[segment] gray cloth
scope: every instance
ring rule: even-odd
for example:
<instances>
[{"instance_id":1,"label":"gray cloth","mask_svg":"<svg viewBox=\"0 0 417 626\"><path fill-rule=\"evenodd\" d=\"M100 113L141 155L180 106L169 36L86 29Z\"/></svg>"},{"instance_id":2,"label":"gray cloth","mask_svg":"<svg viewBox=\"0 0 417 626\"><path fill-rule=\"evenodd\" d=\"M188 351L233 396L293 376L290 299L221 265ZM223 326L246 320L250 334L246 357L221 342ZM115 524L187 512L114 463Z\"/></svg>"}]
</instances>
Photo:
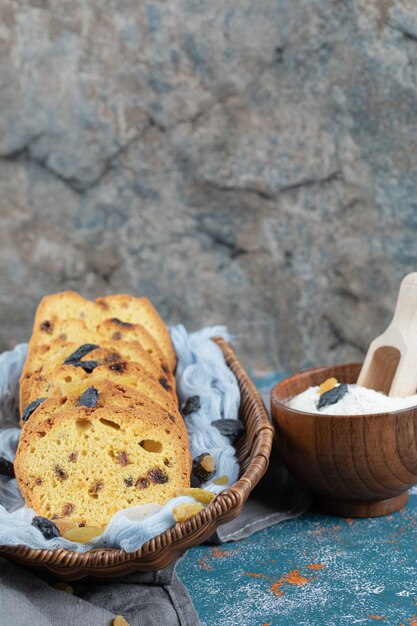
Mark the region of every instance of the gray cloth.
<instances>
[{"instance_id":1,"label":"gray cloth","mask_svg":"<svg viewBox=\"0 0 417 626\"><path fill-rule=\"evenodd\" d=\"M187 591L176 575L174 563L168 568L152 573L136 573L110 581L82 581L70 583L74 590L74 595L53 588L57 580L22 568L4 559L0 559L0 625L27 626L72 626L76 624L92 626L110 626L115 615L121 615L133 626L199 626L199 620ZM239 517L221 526L210 539L210 543L222 543L242 539L251 535L255 532L299 515L310 506L310 497L290 476L273 449L269 467L262 481L254 490Z\"/></svg>"},{"instance_id":2,"label":"gray cloth","mask_svg":"<svg viewBox=\"0 0 417 626\"><path fill-rule=\"evenodd\" d=\"M18 626L73 626L78 624L88 626L110 626L115 616L120 614L133 626L177 625L184 626L198 626L199 620L186 590L174 573L174 566L152 574L132 574L118 579L110 583L106 581L92 582L81 581L70 583L74 590L74 594L55 589L56 580L35 574L4 559L0 559L0 624Z\"/></svg>"}]
</instances>

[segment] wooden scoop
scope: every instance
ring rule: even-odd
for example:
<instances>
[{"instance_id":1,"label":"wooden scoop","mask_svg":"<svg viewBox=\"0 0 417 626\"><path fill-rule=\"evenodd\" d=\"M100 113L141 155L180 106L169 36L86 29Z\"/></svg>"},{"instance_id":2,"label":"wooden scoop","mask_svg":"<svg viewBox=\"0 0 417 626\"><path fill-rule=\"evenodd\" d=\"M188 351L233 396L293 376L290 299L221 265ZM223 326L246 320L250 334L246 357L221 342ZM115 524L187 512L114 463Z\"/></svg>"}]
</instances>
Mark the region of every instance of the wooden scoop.
<instances>
[{"instance_id":1,"label":"wooden scoop","mask_svg":"<svg viewBox=\"0 0 417 626\"><path fill-rule=\"evenodd\" d=\"M417 272L407 275L402 281L393 318L385 332L371 342L357 382L358 385L380 391L392 397L404 397L414 395L417 390Z\"/></svg>"}]
</instances>

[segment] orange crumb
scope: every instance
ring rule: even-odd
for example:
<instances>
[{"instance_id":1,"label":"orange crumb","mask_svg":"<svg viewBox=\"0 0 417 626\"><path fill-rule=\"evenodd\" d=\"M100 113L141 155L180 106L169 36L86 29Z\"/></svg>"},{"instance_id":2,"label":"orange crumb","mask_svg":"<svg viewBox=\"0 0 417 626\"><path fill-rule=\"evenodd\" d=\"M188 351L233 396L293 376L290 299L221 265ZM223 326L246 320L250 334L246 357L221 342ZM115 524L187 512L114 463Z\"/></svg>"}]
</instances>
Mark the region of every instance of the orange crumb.
<instances>
[{"instance_id":1,"label":"orange crumb","mask_svg":"<svg viewBox=\"0 0 417 626\"><path fill-rule=\"evenodd\" d=\"M217 547L213 547L211 550L211 554L212 558L222 558L230 556L233 554L233 551L229 551L223 550Z\"/></svg>"},{"instance_id":2,"label":"orange crumb","mask_svg":"<svg viewBox=\"0 0 417 626\"><path fill-rule=\"evenodd\" d=\"M294 569L285 574L279 579L275 582L271 584L270 591L277 597L282 597L283 593L280 588L286 583L299 586L306 584L312 580L312 578L308 578L304 576L300 575L300 569Z\"/></svg>"},{"instance_id":3,"label":"orange crumb","mask_svg":"<svg viewBox=\"0 0 417 626\"><path fill-rule=\"evenodd\" d=\"M380 621L381 620L385 620L386 618L385 616L381 616L370 614L372 615L368 615L368 618Z\"/></svg>"},{"instance_id":4,"label":"orange crumb","mask_svg":"<svg viewBox=\"0 0 417 626\"><path fill-rule=\"evenodd\" d=\"M309 582L312 579L300 575L300 570L298 569L293 569L295 570L290 570L288 573L283 576L284 582L287 582L294 585L303 585Z\"/></svg>"},{"instance_id":5,"label":"orange crumb","mask_svg":"<svg viewBox=\"0 0 417 626\"><path fill-rule=\"evenodd\" d=\"M211 572L214 569L210 563L211 558L212 559L229 557L240 550L240 548L235 549L227 551L228 550L222 550L217 547L212 547L209 555L208 553L198 560L198 563L201 568Z\"/></svg>"},{"instance_id":6,"label":"orange crumb","mask_svg":"<svg viewBox=\"0 0 417 626\"><path fill-rule=\"evenodd\" d=\"M316 577L308 577L301 575L299 569L293 569L286 573L278 579L274 581L271 577L261 573L247 572L241 575L256 578L262 578L266 580L272 581L270 587L270 592L277 597L281 597L283 594L282 587L286 584L301 586L311 582ZM311 564L313 567L309 569L320 569L327 566L320 564Z\"/></svg>"},{"instance_id":7,"label":"orange crumb","mask_svg":"<svg viewBox=\"0 0 417 626\"><path fill-rule=\"evenodd\" d=\"M320 570L327 567L323 564L317 563L312 563L308 565L307 566L308 569L316 570Z\"/></svg>"},{"instance_id":8,"label":"orange crumb","mask_svg":"<svg viewBox=\"0 0 417 626\"><path fill-rule=\"evenodd\" d=\"M210 565L209 560L207 556L201 557L203 558L198 559L198 563L200 567L200 568L204 569L208 571L212 571L213 569L214 568Z\"/></svg>"},{"instance_id":9,"label":"orange crumb","mask_svg":"<svg viewBox=\"0 0 417 626\"><path fill-rule=\"evenodd\" d=\"M273 583L270 588L271 593L277 597L281 597L283 594L282 590L281 592L281 587L283 583L277 582L278 583Z\"/></svg>"}]
</instances>

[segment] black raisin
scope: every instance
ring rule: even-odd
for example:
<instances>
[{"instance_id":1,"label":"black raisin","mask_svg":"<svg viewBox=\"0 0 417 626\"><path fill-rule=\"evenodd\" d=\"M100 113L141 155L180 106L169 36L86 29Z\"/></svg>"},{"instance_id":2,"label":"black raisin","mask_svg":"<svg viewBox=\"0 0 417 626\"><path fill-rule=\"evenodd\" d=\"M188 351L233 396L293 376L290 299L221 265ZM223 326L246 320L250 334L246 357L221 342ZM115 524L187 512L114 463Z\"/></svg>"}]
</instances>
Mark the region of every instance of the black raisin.
<instances>
[{"instance_id":1,"label":"black raisin","mask_svg":"<svg viewBox=\"0 0 417 626\"><path fill-rule=\"evenodd\" d=\"M63 481L67 479L68 478L68 474L67 473L61 466L57 465L55 465L54 472L58 479L62 481Z\"/></svg>"},{"instance_id":2,"label":"black raisin","mask_svg":"<svg viewBox=\"0 0 417 626\"><path fill-rule=\"evenodd\" d=\"M127 368L127 364L126 362L122 362L120 363L115 363L108 366L108 369L119 373L123 373Z\"/></svg>"},{"instance_id":3,"label":"black raisin","mask_svg":"<svg viewBox=\"0 0 417 626\"><path fill-rule=\"evenodd\" d=\"M71 362L71 365L75 367L80 367L87 373L92 373L97 366L98 366L98 362L93 360L90 360L86 361L75 361Z\"/></svg>"},{"instance_id":4,"label":"black raisin","mask_svg":"<svg viewBox=\"0 0 417 626\"><path fill-rule=\"evenodd\" d=\"M169 478L167 474L163 469L157 467L150 470L149 470L147 474L149 478L153 483L162 484L163 484L169 481Z\"/></svg>"},{"instance_id":5,"label":"black raisin","mask_svg":"<svg viewBox=\"0 0 417 626\"><path fill-rule=\"evenodd\" d=\"M165 363L164 362L161 366L161 367L164 372L164 373L168 375L170 373L170 369L168 365Z\"/></svg>"},{"instance_id":6,"label":"black raisin","mask_svg":"<svg viewBox=\"0 0 417 626\"><path fill-rule=\"evenodd\" d=\"M103 362L107 364L108 363L112 363L118 361L120 361L121 357L117 352L113 352L106 356Z\"/></svg>"},{"instance_id":7,"label":"black raisin","mask_svg":"<svg viewBox=\"0 0 417 626\"><path fill-rule=\"evenodd\" d=\"M51 521L46 518L39 516L35 516L32 521L31 524L41 532L45 539L49 540L60 536L60 532L56 525Z\"/></svg>"},{"instance_id":8,"label":"black raisin","mask_svg":"<svg viewBox=\"0 0 417 626\"><path fill-rule=\"evenodd\" d=\"M203 483L207 482L215 473L215 469L212 471L208 471L204 466L203 468L202 462L205 457L211 457L211 455L207 452L197 456L193 459L192 470L193 475L199 480Z\"/></svg>"},{"instance_id":9,"label":"black raisin","mask_svg":"<svg viewBox=\"0 0 417 626\"><path fill-rule=\"evenodd\" d=\"M171 391L172 389L172 387L170 386L166 377L161 377L159 378L159 382L167 391Z\"/></svg>"},{"instance_id":10,"label":"black raisin","mask_svg":"<svg viewBox=\"0 0 417 626\"><path fill-rule=\"evenodd\" d=\"M103 488L104 483L102 482L104 481L96 480L91 487L89 491L90 494L94 495Z\"/></svg>"},{"instance_id":11,"label":"black raisin","mask_svg":"<svg viewBox=\"0 0 417 626\"><path fill-rule=\"evenodd\" d=\"M132 487L133 485L133 479L131 476L124 479L124 482L127 487Z\"/></svg>"},{"instance_id":12,"label":"black raisin","mask_svg":"<svg viewBox=\"0 0 417 626\"><path fill-rule=\"evenodd\" d=\"M47 320L40 324L40 330L45 332L49 334L51 334L53 329L53 325L51 321Z\"/></svg>"},{"instance_id":13,"label":"black raisin","mask_svg":"<svg viewBox=\"0 0 417 626\"><path fill-rule=\"evenodd\" d=\"M125 451L121 451L114 457L116 462L121 465L124 466L125 466L131 463L130 462L127 454Z\"/></svg>"},{"instance_id":14,"label":"black raisin","mask_svg":"<svg viewBox=\"0 0 417 626\"><path fill-rule=\"evenodd\" d=\"M26 407L24 410L21 418L23 423L25 423L36 409L37 409L40 404L46 400L46 397L42 397L38 399L33 401L28 405Z\"/></svg>"},{"instance_id":15,"label":"black raisin","mask_svg":"<svg viewBox=\"0 0 417 626\"><path fill-rule=\"evenodd\" d=\"M195 488L197 488L201 486L203 481L197 477L192 473L191 472L190 481L190 487Z\"/></svg>"},{"instance_id":16,"label":"black raisin","mask_svg":"<svg viewBox=\"0 0 417 626\"><path fill-rule=\"evenodd\" d=\"M348 384L341 384L334 387L320 396L318 403L318 409L323 408L327 406L332 405L336 403L344 397L348 390Z\"/></svg>"},{"instance_id":17,"label":"black raisin","mask_svg":"<svg viewBox=\"0 0 417 626\"><path fill-rule=\"evenodd\" d=\"M243 432L244 431L244 427L241 421L237 419L220 419L212 422L212 425L218 429L221 434L229 439L232 444L236 441Z\"/></svg>"},{"instance_id":18,"label":"black raisin","mask_svg":"<svg viewBox=\"0 0 417 626\"><path fill-rule=\"evenodd\" d=\"M0 475L3 475L12 478L16 477L15 476L13 463L5 458L4 457L0 457Z\"/></svg>"},{"instance_id":19,"label":"black raisin","mask_svg":"<svg viewBox=\"0 0 417 626\"><path fill-rule=\"evenodd\" d=\"M78 406L83 406L89 408L95 408L97 404L99 393L95 387L91 386L79 397L78 402Z\"/></svg>"},{"instance_id":20,"label":"black raisin","mask_svg":"<svg viewBox=\"0 0 417 626\"><path fill-rule=\"evenodd\" d=\"M171 413L167 413L168 416L172 422L175 422L176 421L176 417L172 414Z\"/></svg>"},{"instance_id":21,"label":"black raisin","mask_svg":"<svg viewBox=\"0 0 417 626\"><path fill-rule=\"evenodd\" d=\"M62 511L62 515L63 517L71 515L75 508L75 505L71 503L67 503L63 508Z\"/></svg>"},{"instance_id":22,"label":"black raisin","mask_svg":"<svg viewBox=\"0 0 417 626\"><path fill-rule=\"evenodd\" d=\"M187 398L187 399L182 409L182 414L185 416L197 411L201 408L200 397L197 395Z\"/></svg>"},{"instance_id":23,"label":"black raisin","mask_svg":"<svg viewBox=\"0 0 417 626\"><path fill-rule=\"evenodd\" d=\"M99 348L99 346L95 344L91 344L87 343L82 345L69 356L64 360L64 364L71 364L76 363L85 356L92 351Z\"/></svg>"},{"instance_id":24,"label":"black raisin","mask_svg":"<svg viewBox=\"0 0 417 626\"><path fill-rule=\"evenodd\" d=\"M150 486L148 485L150 484L148 479L144 477L139 477L141 478L138 478L135 484L135 486L141 489L144 489Z\"/></svg>"},{"instance_id":25,"label":"black raisin","mask_svg":"<svg viewBox=\"0 0 417 626\"><path fill-rule=\"evenodd\" d=\"M119 326L127 328L132 328L133 326L133 324L128 322L121 321L121 320L117 318L113 318L111 319L112 323L113 323Z\"/></svg>"}]
</instances>

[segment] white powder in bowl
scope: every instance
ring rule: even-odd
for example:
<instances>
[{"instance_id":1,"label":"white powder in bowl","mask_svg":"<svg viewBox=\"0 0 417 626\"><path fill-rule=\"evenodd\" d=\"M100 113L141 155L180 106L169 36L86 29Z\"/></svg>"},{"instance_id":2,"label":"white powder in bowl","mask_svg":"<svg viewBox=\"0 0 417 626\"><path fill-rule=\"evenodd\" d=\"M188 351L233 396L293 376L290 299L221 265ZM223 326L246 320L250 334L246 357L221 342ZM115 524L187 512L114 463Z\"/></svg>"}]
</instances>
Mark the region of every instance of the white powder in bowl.
<instances>
[{"instance_id":1,"label":"white powder in bowl","mask_svg":"<svg viewBox=\"0 0 417 626\"><path fill-rule=\"evenodd\" d=\"M317 406L320 395L318 386L311 387L290 399L287 403L289 408L304 412L337 415L355 415L379 413L396 411L415 406L417 405L417 394L405 398L389 397L382 393L354 384L348 385L348 392L337 403L318 409Z\"/></svg>"}]
</instances>

